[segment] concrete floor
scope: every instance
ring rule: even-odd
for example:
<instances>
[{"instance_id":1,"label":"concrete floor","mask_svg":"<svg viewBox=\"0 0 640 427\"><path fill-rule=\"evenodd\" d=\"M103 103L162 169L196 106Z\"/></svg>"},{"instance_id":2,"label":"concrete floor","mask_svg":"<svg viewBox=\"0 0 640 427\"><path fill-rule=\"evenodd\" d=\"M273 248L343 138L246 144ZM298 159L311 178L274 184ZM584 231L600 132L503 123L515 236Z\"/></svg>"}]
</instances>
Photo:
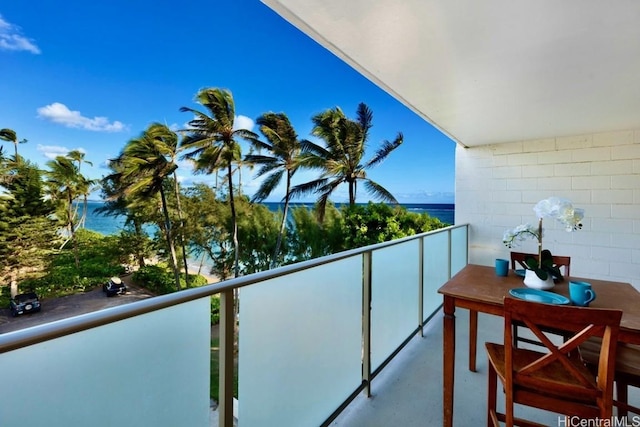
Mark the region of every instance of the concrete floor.
<instances>
[{"instance_id":1,"label":"concrete floor","mask_svg":"<svg viewBox=\"0 0 640 427\"><path fill-rule=\"evenodd\" d=\"M362 393L347 407L331 425L345 427L385 427L390 426L421 427L442 425L442 316L439 312L425 328L424 337L415 337L372 382L372 395L369 399ZM477 372L471 372L467 369L468 357L468 310L458 309L456 313L456 369L454 407L454 425L463 427L486 425L487 394L486 390L487 362L484 346L485 341L502 342L503 318L479 314ZM565 426L564 419L560 421L558 415L535 409L516 406L516 415L550 426ZM640 402L640 391L630 387L629 402ZM504 399L499 393L498 401L499 408L503 406ZM640 417L633 420L640 421Z\"/></svg>"}]
</instances>

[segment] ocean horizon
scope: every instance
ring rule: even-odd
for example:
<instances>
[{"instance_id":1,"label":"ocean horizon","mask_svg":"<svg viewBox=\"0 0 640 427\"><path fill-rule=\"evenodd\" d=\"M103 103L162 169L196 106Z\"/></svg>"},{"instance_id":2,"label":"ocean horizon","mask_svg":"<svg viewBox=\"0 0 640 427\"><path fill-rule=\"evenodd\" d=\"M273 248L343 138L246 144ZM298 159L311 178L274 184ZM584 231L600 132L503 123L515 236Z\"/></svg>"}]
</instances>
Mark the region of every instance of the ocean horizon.
<instances>
[{"instance_id":1,"label":"ocean horizon","mask_svg":"<svg viewBox=\"0 0 640 427\"><path fill-rule=\"evenodd\" d=\"M119 217L105 216L95 211L100 207L104 205L104 201L88 201L88 212L85 224L86 229L100 233L104 235L112 235L117 234L124 228L124 217ZM443 223L454 224L455 203L400 203L400 205L406 208L409 212L420 213L426 213L433 217L440 219ZM262 204L269 208L270 211L276 212L283 209L284 204L279 202L263 202ZM291 202L289 207L313 207L314 203L295 202ZM340 207L347 203L335 203L336 207ZM368 203L357 203L360 205L365 205Z\"/></svg>"}]
</instances>

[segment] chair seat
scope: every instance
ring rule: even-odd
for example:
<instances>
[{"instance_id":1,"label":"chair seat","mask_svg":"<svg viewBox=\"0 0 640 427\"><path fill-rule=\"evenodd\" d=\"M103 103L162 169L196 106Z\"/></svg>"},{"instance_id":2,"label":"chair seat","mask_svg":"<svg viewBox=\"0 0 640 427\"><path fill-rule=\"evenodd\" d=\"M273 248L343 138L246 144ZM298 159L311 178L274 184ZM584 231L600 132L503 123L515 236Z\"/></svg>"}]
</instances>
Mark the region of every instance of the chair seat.
<instances>
[{"instance_id":1,"label":"chair seat","mask_svg":"<svg viewBox=\"0 0 640 427\"><path fill-rule=\"evenodd\" d=\"M617 349L615 367L616 374L621 373L634 376L640 378L640 346L631 344L619 343ZM588 363L593 365L597 365L598 357L601 345L601 339L596 337L591 337L580 345L580 353L583 359Z\"/></svg>"},{"instance_id":2,"label":"chair seat","mask_svg":"<svg viewBox=\"0 0 640 427\"><path fill-rule=\"evenodd\" d=\"M556 394L551 386L546 394L550 396L561 396L566 398L567 391L567 387L571 387L573 391L572 397L575 402L594 404L596 400L593 395L593 388L596 388L596 379L592 372L586 367L580 358L576 356L568 359L587 380L592 385L591 389L585 387L573 376L569 373L562 363L555 361L535 372L532 377L535 381L539 380L558 385ZM505 382L505 349L503 344L485 343L490 362L493 366L498 376ZM531 350L520 348L513 348L513 365L515 370L520 370L529 364L534 362L546 354ZM520 391L526 391L527 386L520 386Z\"/></svg>"},{"instance_id":3,"label":"chair seat","mask_svg":"<svg viewBox=\"0 0 640 427\"><path fill-rule=\"evenodd\" d=\"M629 411L640 414L640 407L628 404L628 386L640 387L640 346L623 343L618 343L616 356L614 377L616 390L616 399L614 403L618 408L618 416L626 416ZM580 345L580 354L588 367L595 372L598 362L598 355L601 345L601 339L597 337L591 337Z\"/></svg>"}]
</instances>

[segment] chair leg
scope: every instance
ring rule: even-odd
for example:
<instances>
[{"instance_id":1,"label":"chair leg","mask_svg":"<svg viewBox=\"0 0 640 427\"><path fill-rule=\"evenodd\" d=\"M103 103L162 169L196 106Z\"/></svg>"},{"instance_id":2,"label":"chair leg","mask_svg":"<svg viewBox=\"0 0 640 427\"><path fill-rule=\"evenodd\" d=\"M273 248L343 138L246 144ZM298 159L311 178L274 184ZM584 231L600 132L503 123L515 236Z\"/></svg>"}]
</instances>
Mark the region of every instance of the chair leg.
<instances>
[{"instance_id":1,"label":"chair leg","mask_svg":"<svg viewBox=\"0 0 640 427\"><path fill-rule=\"evenodd\" d=\"M616 401L621 403L622 405L618 406L617 411L617 415L620 417L627 417L628 413L626 406L628 403L628 385L625 381L621 381L616 379L615 383L616 393Z\"/></svg>"},{"instance_id":2,"label":"chair leg","mask_svg":"<svg viewBox=\"0 0 640 427\"><path fill-rule=\"evenodd\" d=\"M470 310L469 313L469 370L475 373L476 369L477 338L478 312L474 310Z\"/></svg>"},{"instance_id":3,"label":"chair leg","mask_svg":"<svg viewBox=\"0 0 640 427\"><path fill-rule=\"evenodd\" d=\"M513 427L515 418L514 417L514 405L513 396L509 393L505 393L505 427Z\"/></svg>"},{"instance_id":4,"label":"chair leg","mask_svg":"<svg viewBox=\"0 0 640 427\"><path fill-rule=\"evenodd\" d=\"M488 362L488 382L487 380L488 387L487 394L488 392L487 417L487 426L492 426L496 427L500 425L499 424L496 413L497 389L497 374L492 364Z\"/></svg>"}]
</instances>

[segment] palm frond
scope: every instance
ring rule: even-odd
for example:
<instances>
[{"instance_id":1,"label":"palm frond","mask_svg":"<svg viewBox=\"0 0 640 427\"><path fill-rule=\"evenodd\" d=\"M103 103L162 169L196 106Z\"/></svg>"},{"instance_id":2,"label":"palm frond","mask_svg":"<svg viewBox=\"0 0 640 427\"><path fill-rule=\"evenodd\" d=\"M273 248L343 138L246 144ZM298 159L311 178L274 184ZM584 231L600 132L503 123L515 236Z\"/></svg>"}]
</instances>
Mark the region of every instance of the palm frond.
<instances>
[{"instance_id":1,"label":"palm frond","mask_svg":"<svg viewBox=\"0 0 640 427\"><path fill-rule=\"evenodd\" d=\"M251 155L246 155L244 158L244 162L250 163L253 164L260 164L279 163L277 158L276 158L272 156L263 155L259 155L249 154Z\"/></svg>"},{"instance_id":2,"label":"palm frond","mask_svg":"<svg viewBox=\"0 0 640 427\"><path fill-rule=\"evenodd\" d=\"M272 174L267 177L262 183L257 192L253 195L252 201L260 202L267 198L270 195L280 182L284 174L285 170L278 170Z\"/></svg>"},{"instance_id":3,"label":"palm frond","mask_svg":"<svg viewBox=\"0 0 640 427\"><path fill-rule=\"evenodd\" d=\"M357 108L357 121L361 129L362 133L362 141L366 141L368 138L368 130L372 127L373 115L372 111L365 103L360 103Z\"/></svg>"},{"instance_id":4,"label":"palm frond","mask_svg":"<svg viewBox=\"0 0 640 427\"><path fill-rule=\"evenodd\" d=\"M318 189L324 187L329 180L326 178L320 178L312 181L294 186L290 191L290 195L292 199L296 198L313 193L317 193Z\"/></svg>"},{"instance_id":5,"label":"palm frond","mask_svg":"<svg viewBox=\"0 0 640 427\"><path fill-rule=\"evenodd\" d=\"M257 177L262 176L280 168L284 171L287 168L283 168L281 163L276 161L277 162L267 163L263 164L261 168L259 169L255 175Z\"/></svg>"},{"instance_id":6,"label":"palm frond","mask_svg":"<svg viewBox=\"0 0 640 427\"><path fill-rule=\"evenodd\" d=\"M319 157L329 157L330 153L327 149L317 144L307 140L300 141L301 151L302 154L310 154L315 155Z\"/></svg>"},{"instance_id":7,"label":"palm frond","mask_svg":"<svg viewBox=\"0 0 640 427\"><path fill-rule=\"evenodd\" d=\"M373 158L367 162L364 168L367 169L380 163L394 150L400 146L403 142L403 135L400 131L396 137L394 141L392 142L385 140L380 148L376 152Z\"/></svg>"},{"instance_id":8,"label":"palm frond","mask_svg":"<svg viewBox=\"0 0 640 427\"><path fill-rule=\"evenodd\" d=\"M376 199L383 202L398 204L398 202L392 194L387 190L379 184L369 179L364 179L364 185L366 190L370 194Z\"/></svg>"},{"instance_id":9,"label":"palm frond","mask_svg":"<svg viewBox=\"0 0 640 427\"><path fill-rule=\"evenodd\" d=\"M0 129L0 139L7 141L10 141L14 143L17 143L17 136L16 132L11 129L5 128L4 129Z\"/></svg>"}]
</instances>

